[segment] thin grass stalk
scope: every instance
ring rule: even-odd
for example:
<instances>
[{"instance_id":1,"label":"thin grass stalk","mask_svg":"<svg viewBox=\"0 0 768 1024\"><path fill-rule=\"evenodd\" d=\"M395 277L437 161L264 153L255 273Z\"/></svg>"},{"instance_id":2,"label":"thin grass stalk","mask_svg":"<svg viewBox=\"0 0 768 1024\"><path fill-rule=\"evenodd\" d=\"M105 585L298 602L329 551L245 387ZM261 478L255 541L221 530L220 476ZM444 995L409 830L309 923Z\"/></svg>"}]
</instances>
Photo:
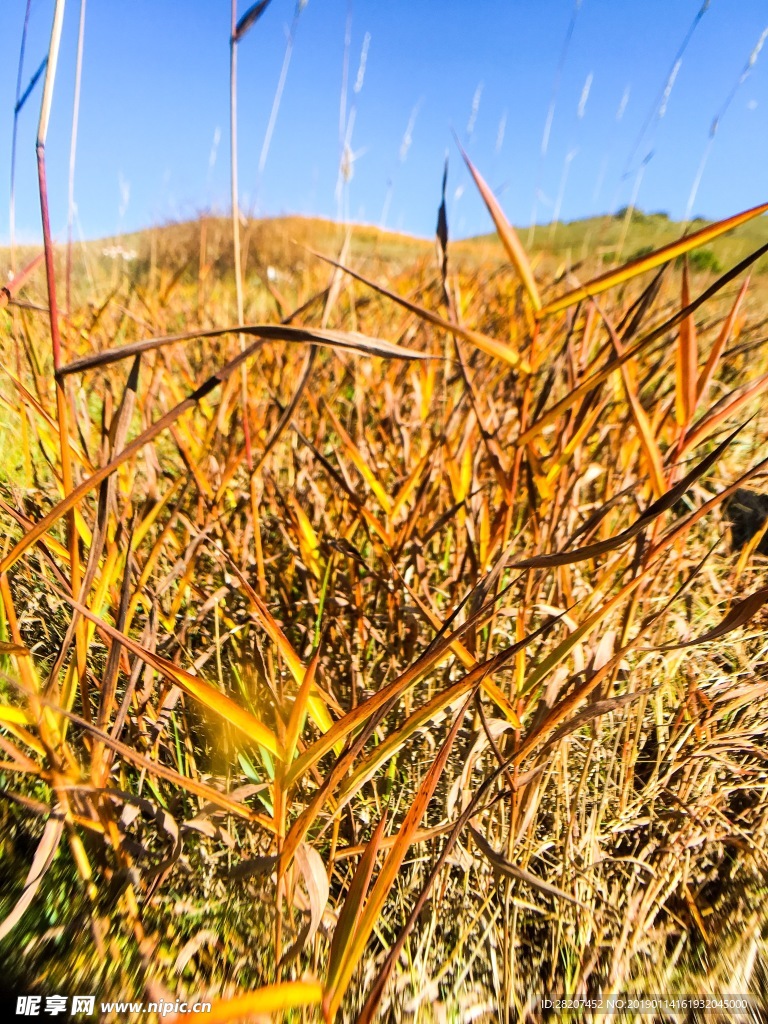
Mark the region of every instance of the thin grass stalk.
<instances>
[{"instance_id":1,"label":"thin grass stalk","mask_svg":"<svg viewBox=\"0 0 768 1024\"><path fill-rule=\"evenodd\" d=\"M237 317L239 324L244 322L243 301L242 265L240 236L240 217L238 187L237 122L237 0L231 0L230 71L230 117L231 167L231 194L233 237L233 251L237 309ZM252 455L248 413L248 399L247 368L244 362L241 368L241 397L243 412L243 423L246 457L248 468L252 469ZM241 354L245 349L245 337L239 336Z\"/></svg>"},{"instance_id":2,"label":"thin grass stalk","mask_svg":"<svg viewBox=\"0 0 768 1024\"><path fill-rule=\"evenodd\" d=\"M15 174L18 120L21 104L21 90L23 67L31 5L32 0L27 0L20 49L15 102L12 133L11 155L9 218L10 256L11 271L15 273Z\"/></svg>"},{"instance_id":3,"label":"thin grass stalk","mask_svg":"<svg viewBox=\"0 0 768 1024\"><path fill-rule=\"evenodd\" d=\"M279 79L275 94L268 124L259 159L258 170L259 176L263 173L266 163L286 81L292 55L294 40L300 14L303 8L302 0L298 0L288 35L284 57Z\"/></svg>"},{"instance_id":4,"label":"thin grass stalk","mask_svg":"<svg viewBox=\"0 0 768 1024\"><path fill-rule=\"evenodd\" d=\"M72 234L75 209L74 194L74 184L78 127L83 55L86 0L81 0L79 22L72 124L69 164L68 201L68 216L66 262L66 305L67 315L71 313Z\"/></svg>"},{"instance_id":5,"label":"thin grass stalk","mask_svg":"<svg viewBox=\"0 0 768 1024\"><path fill-rule=\"evenodd\" d=\"M61 339L59 329L53 246L51 237L45 159L45 149L64 14L65 0L56 0L54 12L36 146L40 198L49 304L50 325L54 372L61 366ZM69 438L69 414L64 382L57 377L55 381L57 414L64 498L74 490ZM76 521L76 507L68 512L67 527L71 569L71 588L74 599L79 598L81 578ZM81 680L85 680L85 634L80 628L77 639L78 673ZM85 708L87 704L86 694L82 694Z\"/></svg>"}]
</instances>

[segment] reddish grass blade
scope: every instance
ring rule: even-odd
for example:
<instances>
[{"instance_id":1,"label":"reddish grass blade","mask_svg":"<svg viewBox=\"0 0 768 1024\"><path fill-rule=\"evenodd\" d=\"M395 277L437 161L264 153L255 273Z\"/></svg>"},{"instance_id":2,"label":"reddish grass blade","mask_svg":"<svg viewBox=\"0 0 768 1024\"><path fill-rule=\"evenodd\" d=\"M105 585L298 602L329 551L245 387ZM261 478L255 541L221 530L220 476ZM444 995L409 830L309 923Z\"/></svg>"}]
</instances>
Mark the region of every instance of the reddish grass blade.
<instances>
[{"instance_id":1,"label":"reddish grass blade","mask_svg":"<svg viewBox=\"0 0 768 1024\"><path fill-rule=\"evenodd\" d=\"M709 415L700 420L689 430L680 449L680 456L684 455L710 434L719 424L730 418L752 399L764 391L768 383L768 374L765 374L755 381L733 392L713 408Z\"/></svg>"},{"instance_id":2,"label":"reddish grass blade","mask_svg":"<svg viewBox=\"0 0 768 1024\"><path fill-rule=\"evenodd\" d=\"M18 273L14 275L13 279L6 284L0 287L0 308L5 307L19 292L24 286L32 275L34 271L41 263L44 259L45 253L40 253L23 269Z\"/></svg>"},{"instance_id":3,"label":"reddish grass blade","mask_svg":"<svg viewBox=\"0 0 768 1024\"><path fill-rule=\"evenodd\" d=\"M528 363L521 359L520 355L508 345L486 335L445 319L425 308L370 280L357 272L329 257L313 250L307 249L312 255L335 267L418 316L418 317L451 334L466 341L495 358L498 358L513 366L518 367L524 372L531 372Z\"/></svg>"}]
</instances>

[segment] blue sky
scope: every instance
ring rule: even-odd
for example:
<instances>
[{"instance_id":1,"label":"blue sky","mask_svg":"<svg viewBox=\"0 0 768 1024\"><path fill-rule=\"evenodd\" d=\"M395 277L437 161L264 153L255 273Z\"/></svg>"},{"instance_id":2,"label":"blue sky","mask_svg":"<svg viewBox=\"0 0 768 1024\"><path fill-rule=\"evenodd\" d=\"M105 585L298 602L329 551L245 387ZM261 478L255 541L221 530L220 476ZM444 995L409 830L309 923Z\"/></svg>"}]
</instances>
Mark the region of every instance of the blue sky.
<instances>
[{"instance_id":1,"label":"blue sky","mask_svg":"<svg viewBox=\"0 0 768 1024\"><path fill-rule=\"evenodd\" d=\"M258 215L297 213L334 217L339 213L340 99L347 27L350 31L346 125L355 107L350 143L354 159L342 210L355 219L425 236L433 234L444 156L450 154L448 205L450 232L457 237L490 230L490 222L460 163L452 129L501 200L510 220L520 225L549 219L558 205L566 220L613 209L628 202L637 187L639 206L683 217L714 118L733 94L713 140L692 212L718 218L764 201L768 192L768 43L744 81L733 91L768 22L766 0L712 0L691 38L660 118L657 101L702 0L455 0L309 0L299 18L285 88L263 173L259 162L296 0L275 0L239 47L240 193L244 207ZM75 193L79 224L85 237L97 237L229 207L229 0L134 0L124 3L88 0ZM67 215L67 177L79 0L68 0L48 145L52 227L63 238ZM11 130L19 47L26 0L4 0L0 52L0 241L7 241ZM16 236L30 240L40 235L34 151L41 90L39 85L19 116ZM46 51L54 0L33 0L23 82L27 83ZM577 12L559 83L546 153L542 158L542 140L567 30ZM653 112L651 125L630 161L641 129ZM641 177L636 170L651 153Z\"/></svg>"}]
</instances>

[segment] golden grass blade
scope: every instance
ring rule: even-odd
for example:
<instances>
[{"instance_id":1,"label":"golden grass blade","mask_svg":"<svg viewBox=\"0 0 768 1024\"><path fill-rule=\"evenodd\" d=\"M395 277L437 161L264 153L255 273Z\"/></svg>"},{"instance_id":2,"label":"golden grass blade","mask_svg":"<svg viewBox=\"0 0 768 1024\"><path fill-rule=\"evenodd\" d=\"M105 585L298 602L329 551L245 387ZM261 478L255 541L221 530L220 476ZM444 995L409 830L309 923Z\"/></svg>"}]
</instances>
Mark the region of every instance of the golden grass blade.
<instances>
[{"instance_id":1,"label":"golden grass blade","mask_svg":"<svg viewBox=\"0 0 768 1024\"><path fill-rule=\"evenodd\" d=\"M0 704L0 723L22 726L35 725L29 713L22 708L9 705Z\"/></svg>"},{"instance_id":2,"label":"golden grass blade","mask_svg":"<svg viewBox=\"0 0 768 1024\"><path fill-rule=\"evenodd\" d=\"M326 403L324 407L332 424L334 429L338 434L351 460L374 494L386 516L392 515L392 503L386 491L362 455L359 449L337 418L330 406Z\"/></svg>"},{"instance_id":3,"label":"golden grass blade","mask_svg":"<svg viewBox=\"0 0 768 1024\"><path fill-rule=\"evenodd\" d=\"M309 518L296 497L290 494L288 501L291 510L295 518L298 534L301 557L304 564L318 581L321 577L321 568L319 556L319 539Z\"/></svg>"},{"instance_id":4,"label":"golden grass blade","mask_svg":"<svg viewBox=\"0 0 768 1024\"><path fill-rule=\"evenodd\" d=\"M290 765L294 757L299 737L301 733L306 716L310 693L314 682L320 654L319 649L313 656L305 671L303 680L293 704L289 718L284 742L285 750L285 764Z\"/></svg>"},{"instance_id":5,"label":"golden grass blade","mask_svg":"<svg viewBox=\"0 0 768 1024\"><path fill-rule=\"evenodd\" d=\"M382 907L397 876L427 807L433 796L471 700L471 695L459 712L446 738L420 786L406 815L395 842L389 851L353 935L344 953L334 986L326 994L328 1019L333 1019L377 921Z\"/></svg>"},{"instance_id":6,"label":"golden grass blade","mask_svg":"<svg viewBox=\"0 0 768 1024\"><path fill-rule=\"evenodd\" d=\"M714 377L716 370L725 347L729 340L733 331L738 313L750 284L750 274L745 279L718 337L710 352L710 354L697 382L696 397L697 402L702 399Z\"/></svg>"},{"instance_id":7,"label":"golden grass blade","mask_svg":"<svg viewBox=\"0 0 768 1024\"><path fill-rule=\"evenodd\" d=\"M597 295L674 259L763 214L768 210L768 202L708 226L690 235L684 237L647 255L631 261L620 268L602 275L585 284L546 304L538 311L537 316L542 318L561 311L591 296Z\"/></svg>"},{"instance_id":8,"label":"golden grass blade","mask_svg":"<svg viewBox=\"0 0 768 1024\"><path fill-rule=\"evenodd\" d=\"M274 643L288 667L299 688L303 685L306 671L301 660L264 602L228 553L219 548L231 569L238 579L262 626L270 639ZM325 701L320 692L312 693L311 688L308 700L308 710L313 720L325 734L334 724Z\"/></svg>"},{"instance_id":9,"label":"golden grass blade","mask_svg":"<svg viewBox=\"0 0 768 1024\"><path fill-rule=\"evenodd\" d=\"M207 338L216 338L232 334L248 335L267 341L279 341L291 343L314 344L326 347L352 351L365 355L408 360L423 360L435 358L429 354L410 350L383 339L368 337L357 332L346 332L327 329L268 324L260 325L241 324L222 328L196 330L179 334L147 339L97 353L73 361L61 367L58 372L59 377L103 367L141 353L157 350L172 344Z\"/></svg>"},{"instance_id":10,"label":"golden grass blade","mask_svg":"<svg viewBox=\"0 0 768 1024\"><path fill-rule=\"evenodd\" d=\"M515 655L513 648L502 652L493 659L493 665L487 664L477 667L445 690L439 692L423 706L411 714L396 731L392 731L383 742L377 745L356 767L341 786L338 795L338 806L344 806L360 789L387 761L393 757L418 730L423 728L441 712L463 698L477 683L478 678L485 680L485 673L489 674L501 667Z\"/></svg>"},{"instance_id":11,"label":"golden grass blade","mask_svg":"<svg viewBox=\"0 0 768 1024\"><path fill-rule=\"evenodd\" d=\"M640 400L629 364L622 360L621 365L622 379L644 452L650 468L653 493L657 499L663 495L666 487L666 480L661 452L648 417ZM595 300L592 300L598 309L611 338L616 354L617 360L621 360L625 350L617 332L610 320Z\"/></svg>"},{"instance_id":12,"label":"golden grass blade","mask_svg":"<svg viewBox=\"0 0 768 1024\"><path fill-rule=\"evenodd\" d=\"M502 360L526 373L531 372L527 362L521 359L520 355L508 345L486 335L445 319L428 309L403 297L376 283L330 257L308 248L312 255L335 267L413 313L421 319L426 321L456 337L463 339L491 356Z\"/></svg>"},{"instance_id":13,"label":"golden grass blade","mask_svg":"<svg viewBox=\"0 0 768 1024\"><path fill-rule=\"evenodd\" d=\"M377 856L380 847L387 821L386 809L382 814L377 826L361 857L349 887L335 928L328 961L328 967L325 986L326 991L331 992L336 985L343 959L360 921Z\"/></svg>"},{"instance_id":14,"label":"golden grass blade","mask_svg":"<svg viewBox=\"0 0 768 1024\"><path fill-rule=\"evenodd\" d=\"M694 414L697 394L698 364L698 344L693 316L688 316L680 324L677 348L676 371L676 396L675 409L677 425L684 429L689 425ZM681 305L684 309L690 305L690 296L688 264L686 259L683 264Z\"/></svg>"},{"instance_id":15,"label":"golden grass blade","mask_svg":"<svg viewBox=\"0 0 768 1024\"><path fill-rule=\"evenodd\" d=\"M481 683L483 691L497 706L507 719L516 728L521 728L521 724L517 714L510 701L489 675ZM425 617L438 632L444 628L444 624L440 619L412 588L401 575L401 583L407 590L411 598ZM452 649L465 668L470 670L477 666L478 662L461 641L457 639L452 645ZM396 566L392 566L397 571Z\"/></svg>"},{"instance_id":16,"label":"golden grass blade","mask_svg":"<svg viewBox=\"0 0 768 1024\"><path fill-rule=\"evenodd\" d=\"M514 229L507 220L494 194L470 160L456 136L456 141L466 165L470 172L492 219L499 237L523 284L535 312L541 311L542 305L531 267L526 253Z\"/></svg>"},{"instance_id":17,"label":"golden grass blade","mask_svg":"<svg viewBox=\"0 0 768 1024\"><path fill-rule=\"evenodd\" d=\"M306 981L292 981L279 983L228 999L214 1001L209 1011L193 1013L188 1019L211 1024L224 1024L230 1022L263 1019L266 1015L280 1013L288 1010L319 1005L323 996L322 986L318 982Z\"/></svg>"}]
</instances>

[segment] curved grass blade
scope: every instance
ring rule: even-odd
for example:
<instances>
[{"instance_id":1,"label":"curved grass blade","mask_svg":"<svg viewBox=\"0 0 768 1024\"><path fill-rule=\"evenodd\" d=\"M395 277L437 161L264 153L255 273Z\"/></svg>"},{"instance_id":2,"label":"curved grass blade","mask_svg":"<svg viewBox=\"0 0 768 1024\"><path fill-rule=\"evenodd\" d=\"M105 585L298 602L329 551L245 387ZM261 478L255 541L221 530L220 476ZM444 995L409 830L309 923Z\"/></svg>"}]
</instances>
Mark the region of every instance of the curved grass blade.
<instances>
[{"instance_id":1,"label":"curved grass blade","mask_svg":"<svg viewBox=\"0 0 768 1024\"><path fill-rule=\"evenodd\" d=\"M738 602L734 606L718 625L695 639L681 643L665 645L657 649L664 652L682 649L719 639L727 634L749 622L768 600L768 587L764 587Z\"/></svg>"},{"instance_id":2,"label":"curved grass blade","mask_svg":"<svg viewBox=\"0 0 768 1024\"><path fill-rule=\"evenodd\" d=\"M295 327L288 325L248 325L244 324L214 329L204 329L173 335L142 340L87 356L69 363L59 369L58 376L63 376L105 366L140 353L157 350L171 344L206 338L216 338L231 334L249 335L267 341L280 341L294 343L308 343L333 348L339 348L377 357L420 360L435 358L429 354L410 350L380 338L371 338L357 332L348 332L317 328Z\"/></svg>"},{"instance_id":3,"label":"curved grass blade","mask_svg":"<svg viewBox=\"0 0 768 1024\"><path fill-rule=\"evenodd\" d=\"M573 550L530 557L509 563L512 568L548 568L574 563L599 556L622 546L633 539L655 519L674 505L697 479L709 470L725 451L744 425L740 425L678 483L650 505L637 519L634 524L614 537Z\"/></svg>"},{"instance_id":4,"label":"curved grass blade","mask_svg":"<svg viewBox=\"0 0 768 1024\"><path fill-rule=\"evenodd\" d=\"M520 867L511 863L493 848L473 825L469 824L468 827L479 850L492 866L495 872L525 883L530 886L558 899L568 901L588 911L589 907L571 895Z\"/></svg>"}]
</instances>

